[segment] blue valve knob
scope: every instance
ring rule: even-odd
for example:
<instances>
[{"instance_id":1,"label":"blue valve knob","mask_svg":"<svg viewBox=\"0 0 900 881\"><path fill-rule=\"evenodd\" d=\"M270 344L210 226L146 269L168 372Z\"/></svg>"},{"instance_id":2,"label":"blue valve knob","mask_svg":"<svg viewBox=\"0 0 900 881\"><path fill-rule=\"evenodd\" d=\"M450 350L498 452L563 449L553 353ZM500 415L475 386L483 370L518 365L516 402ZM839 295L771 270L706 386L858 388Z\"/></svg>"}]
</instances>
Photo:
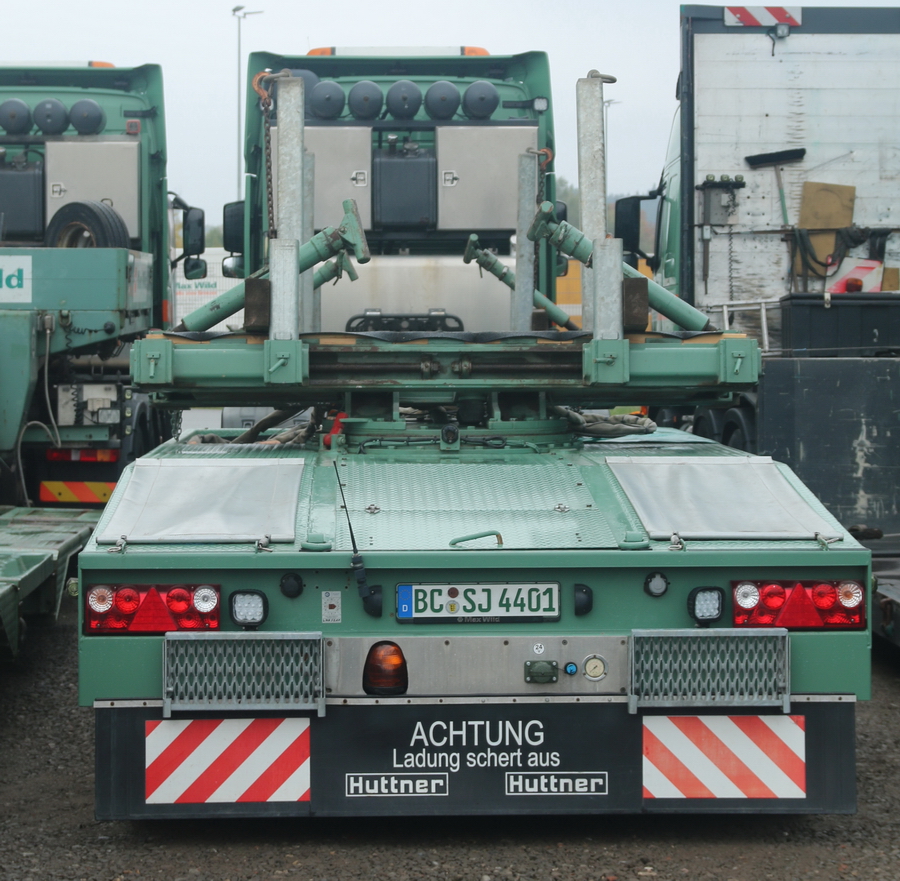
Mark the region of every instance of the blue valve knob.
<instances>
[{"instance_id":1,"label":"blue valve knob","mask_svg":"<svg viewBox=\"0 0 900 881\"><path fill-rule=\"evenodd\" d=\"M578 670L578 665L572 662L570 662L565 665L565 672L569 675L575 675Z\"/></svg>"}]
</instances>

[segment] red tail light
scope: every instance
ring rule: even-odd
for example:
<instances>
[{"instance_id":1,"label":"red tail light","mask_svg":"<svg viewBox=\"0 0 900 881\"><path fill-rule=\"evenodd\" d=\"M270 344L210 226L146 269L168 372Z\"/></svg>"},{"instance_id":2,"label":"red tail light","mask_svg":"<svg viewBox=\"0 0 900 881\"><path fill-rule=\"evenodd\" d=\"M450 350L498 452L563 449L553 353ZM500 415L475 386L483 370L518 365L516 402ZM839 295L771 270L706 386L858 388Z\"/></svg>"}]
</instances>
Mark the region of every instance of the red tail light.
<instances>
[{"instance_id":1,"label":"red tail light","mask_svg":"<svg viewBox=\"0 0 900 881\"><path fill-rule=\"evenodd\" d=\"M408 672L405 658L399 646L391 642L383 641L374 644L368 652L363 673L363 687L366 694L375 695L395 695L404 694L408 687Z\"/></svg>"},{"instance_id":2,"label":"red tail light","mask_svg":"<svg viewBox=\"0 0 900 881\"><path fill-rule=\"evenodd\" d=\"M51 448L46 450L46 460L56 462L69 461L114 463L118 461L119 455L119 449L95 448L78 449L74 448Z\"/></svg>"},{"instance_id":3,"label":"red tail light","mask_svg":"<svg viewBox=\"0 0 900 881\"><path fill-rule=\"evenodd\" d=\"M862 629L865 625L865 590L860 583L853 581L748 581L732 582L733 594L733 624L738 627L782 627L790 629Z\"/></svg>"},{"instance_id":4,"label":"red tail light","mask_svg":"<svg viewBox=\"0 0 900 881\"><path fill-rule=\"evenodd\" d=\"M87 633L126 633L149 634L183 630L219 630L220 587L216 585L180 585L96 585L88 588L85 600L85 629Z\"/></svg>"}]
</instances>

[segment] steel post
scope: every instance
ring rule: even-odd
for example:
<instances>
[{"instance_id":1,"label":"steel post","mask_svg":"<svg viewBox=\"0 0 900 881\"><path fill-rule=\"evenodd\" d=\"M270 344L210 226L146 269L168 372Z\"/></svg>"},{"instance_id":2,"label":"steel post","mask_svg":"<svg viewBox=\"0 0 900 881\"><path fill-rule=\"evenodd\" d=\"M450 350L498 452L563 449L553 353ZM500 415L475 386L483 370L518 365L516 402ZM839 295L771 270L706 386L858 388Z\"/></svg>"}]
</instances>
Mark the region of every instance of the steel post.
<instances>
[{"instance_id":1,"label":"steel post","mask_svg":"<svg viewBox=\"0 0 900 881\"><path fill-rule=\"evenodd\" d=\"M620 265L614 266L611 258L607 259L606 250L621 254L621 246L607 245L607 209L603 89L604 82L615 82L615 77L605 76L592 69L587 77L578 80L576 88L578 135L578 166L582 213L582 229L588 239L595 243L591 269L587 267L582 276L582 327L591 329L595 338L622 338L622 278Z\"/></svg>"},{"instance_id":2,"label":"steel post","mask_svg":"<svg viewBox=\"0 0 900 881\"><path fill-rule=\"evenodd\" d=\"M269 338L275 340L297 339L299 327L299 309L300 277L298 269L299 261L299 244L296 239L278 238L269 241L269 256L271 291L270 322Z\"/></svg>"},{"instance_id":3,"label":"steel post","mask_svg":"<svg viewBox=\"0 0 900 881\"><path fill-rule=\"evenodd\" d=\"M533 219L537 192L538 156L533 154L521 154L518 160L518 204L516 246L516 284L511 296L510 319L510 331L530 331L535 286L534 282L535 248L526 236Z\"/></svg>"},{"instance_id":4,"label":"steel post","mask_svg":"<svg viewBox=\"0 0 900 881\"><path fill-rule=\"evenodd\" d=\"M278 150L275 159L277 171L276 218L277 239L270 240L271 308L270 339L296 339L300 330L301 310L299 300L300 288L298 254L299 241L307 241L303 234L304 185L303 164L304 138L304 84L302 78L291 77L278 80Z\"/></svg>"},{"instance_id":5,"label":"steel post","mask_svg":"<svg viewBox=\"0 0 900 881\"><path fill-rule=\"evenodd\" d=\"M301 332L316 332L321 330L321 296L320 289L315 283L313 270L311 268L302 272L300 278ZM315 155L304 150L303 173L303 218L302 241L308 241L314 236L314 191Z\"/></svg>"},{"instance_id":6,"label":"steel post","mask_svg":"<svg viewBox=\"0 0 900 881\"><path fill-rule=\"evenodd\" d=\"M594 303L592 311L592 323L583 322L583 328L591 330L594 339L620 339L624 337L623 321L623 248L621 239L594 239L594 248L592 258L592 289ZM583 302L585 290L583 286Z\"/></svg>"}]
</instances>

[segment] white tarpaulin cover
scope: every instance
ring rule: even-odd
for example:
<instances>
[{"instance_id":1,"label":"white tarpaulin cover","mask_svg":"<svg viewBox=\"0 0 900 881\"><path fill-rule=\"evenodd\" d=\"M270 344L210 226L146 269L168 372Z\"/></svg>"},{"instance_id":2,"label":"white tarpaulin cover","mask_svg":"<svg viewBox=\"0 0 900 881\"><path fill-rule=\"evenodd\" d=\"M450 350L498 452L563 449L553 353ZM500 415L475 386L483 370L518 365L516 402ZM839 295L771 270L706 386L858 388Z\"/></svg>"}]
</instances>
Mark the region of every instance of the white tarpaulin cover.
<instances>
[{"instance_id":1,"label":"white tarpaulin cover","mask_svg":"<svg viewBox=\"0 0 900 881\"><path fill-rule=\"evenodd\" d=\"M770 457L607 457L607 462L652 539L664 540L677 533L682 539L705 540L797 540L814 539L817 532L825 538L841 537L835 526L812 509L787 480Z\"/></svg>"},{"instance_id":2,"label":"white tarpaulin cover","mask_svg":"<svg viewBox=\"0 0 900 881\"><path fill-rule=\"evenodd\" d=\"M203 461L172 459L141 459L137 461L123 495L110 519L97 538L98 543L114 543L123 535L129 543L224 542L256 541L269 535L272 542L294 541L299 487L303 466L303 460L222 458Z\"/></svg>"}]
</instances>

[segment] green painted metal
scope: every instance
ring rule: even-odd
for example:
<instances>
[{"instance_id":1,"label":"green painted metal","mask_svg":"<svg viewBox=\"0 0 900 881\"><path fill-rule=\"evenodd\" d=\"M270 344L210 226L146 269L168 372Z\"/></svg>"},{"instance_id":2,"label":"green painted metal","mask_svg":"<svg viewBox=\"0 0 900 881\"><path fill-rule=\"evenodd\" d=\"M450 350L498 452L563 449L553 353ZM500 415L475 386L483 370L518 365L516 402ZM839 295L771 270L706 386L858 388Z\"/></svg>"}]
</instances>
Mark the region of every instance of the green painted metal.
<instances>
[{"instance_id":1,"label":"green painted metal","mask_svg":"<svg viewBox=\"0 0 900 881\"><path fill-rule=\"evenodd\" d=\"M556 198L554 155L557 149L553 127L552 101L546 110L536 111L529 104L535 97L550 98L551 84L548 56L542 52L525 52L514 55L468 56L464 57L424 56L403 58L402 78L412 82L425 92L436 80L451 79L461 92L473 83L486 80L498 90L500 104L491 118L503 124L520 125L525 122L536 124L538 149L548 151L542 156L545 173L543 196L551 201ZM248 273L265 266L268 205L266 200L265 137L263 119L259 109L259 97L252 87L253 76L261 71L308 70L318 77L338 84L346 95L359 80L372 80L385 94L401 75L381 58L356 58L254 52L249 55L246 82L244 153L247 175L244 228L244 257ZM435 150L434 126L423 103L411 121L414 129L409 136L422 150ZM536 287L552 300L555 296L555 267L550 259L550 247L541 243ZM442 251L440 244L429 242L426 253L458 253L461 248ZM382 134L372 126L372 145L380 145ZM464 122L461 112L454 121Z\"/></svg>"},{"instance_id":2,"label":"green painted metal","mask_svg":"<svg viewBox=\"0 0 900 881\"><path fill-rule=\"evenodd\" d=\"M555 208L551 202L545 201L540 205L530 228L527 234L530 241L537 241L546 238L559 250L585 264L589 264L594 248L593 242L582 232L572 225L564 221L557 221L555 217Z\"/></svg>"},{"instance_id":3,"label":"green painted metal","mask_svg":"<svg viewBox=\"0 0 900 881\"><path fill-rule=\"evenodd\" d=\"M677 325L686 329L698 331L714 329L708 316L674 295L651 279L647 279L649 304L658 312L671 320ZM628 264L623 264L623 272L625 276L633 278L648 278Z\"/></svg>"},{"instance_id":4,"label":"green painted metal","mask_svg":"<svg viewBox=\"0 0 900 881\"><path fill-rule=\"evenodd\" d=\"M350 451L210 447L209 456L302 458L306 463L299 495L296 540L262 554L247 544L188 544L130 545L123 554L111 554L93 539L81 556L82 594L90 583L220 583L223 595L245 586L266 592L271 610L264 630L279 631L294 622L306 628L319 621L322 589L343 592L344 621L328 630L336 635L366 635L409 640L421 632L388 617L372 619L357 599L350 563L352 548L332 462L338 463L350 519L371 581L383 585L386 610L393 609L395 585L411 580L449 582L555 580L563 587L562 616L552 630L573 635L601 632L627 636L633 628L680 628L693 626L685 601L691 589L700 584L728 590L735 579L852 579L870 583L869 553L845 533L841 549L824 550L814 541L732 541L688 542L685 551L671 552L668 542L648 541L644 549L622 550L619 541L643 528L605 463L606 455L659 455L657 442L606 441L577 448L556 447L552 455L509 449L433 456L420 463L397 461L397 452L373 451L361 456ZM162 637L81 636L81 701L86 704L108 697L158 699L161 695L157 658ZM869 631L791 634L793 692L868 695ZM713 444L680 442L676 432L668 432L662 447L689 455L741 455ZM296 601L281 595L278 585L283 572L300 572L307 588ZM483 624L431 624L427 635L484 635ZM575 584L589 585L595 595L591 614L575 616L572 591ZM654 599L642 590L647 573L663 570L671 584L665 596ZM195 459L202 450L195 445L168 443L153 456ZM534 633L534 624L504 624L491 630L510 635ZM113 515L129 476L127 472L99 527ZM305 551L303 544L315 533L328 550ZM827 513L794 478L795 489L825 517ZM565 499L573 510L556 512L554 505ZM603 527L593 531L589 519L594 516ZM236 629L225 616L222 628ZM570 517L571 528L557 528ZM414 487L429 487L418 497Z\"/></svg>"},{"instance_id":5,"label":"green painted metal","mask_svg":"<svg viewBox=\"0 0 900 881\"><path fill-rule=\"evenodd\" d=\"M42 99L56 98L68 107L82 98L89 98L97 102L105 113L106 121L100 136L78 136L72 127L58 137L65 140L115 136L132 138L139 144L140 182L140 229L138 250L154 256L155 267L152 282L153 327L162 325L162 303L169 298L168 282L168 238L166 163L167 158L162 69L159 65L148 64L136 67L29 67L25 76L22 67L0 67L0 99L17 98L34 108ZM20 145L28 149L32 156L43 151L44 138L37 134L17 139L15 144L7 145L6 162L14 160ZM126 126L139 120L140 136L126 135Z\"/></svg>"},{"instance_id":6,"label":"green painted metal","mask_svg":"<svg viewBox=\"0 0 900 881\"><path fill-rule=\"evenodd\" d=\"M555 221L554 205L545 201L539 208L528 234L529 240L536 241L546 238L563 253L589 265L593 252L593 244L581 231L564 221ZM647 279L649 300L652 307L684 329L695 331L713 330L708 316L678 298L652 280ZM628 264L622 264L623 274L632 278L647 278Z\"/></svg>"},{"instance_id":7,"label":"green painted metal","mask_svg":"<svg viewBox=\"0 0 900 881\"><path fill-rule=\"evenodd\" d=\"M464 261L468 263L474 260L479 267L485 269L513 290L515 290L515 277L508 267L504 266L494 254L489 251L480 248L477 234L471 234L464 255ZM561 327L571 330L579 330L578 326L573 322L565 311L554 303L540 291L534 290L533 295L534 306L545 310L550 320Z\"/></svg>"},{"instance_id":8,"label":"green painted metal","mask_svg":"<svg viewBox=\"0 0 900 881\"><path fill-rule=\"evenodd\" d=\"M3 377L3 392L0 396L0 450L8 451L13 449L24 422L26 412L37 382L38 362L35 355L35 338L37 326L37 316L31 312L0 309L0 373Z\"/></svg>"},{"instance_id":9,"label":"green painted metal","mask_svg":"<svg viewBox=\"0 0 900 881\"><path fill-rule=\"evenodd\" d=\"M749 389L757 379L761 362L755 340L714 338L704 344L648 334L644 342L592 341L585 337L545 342L539 337L505 337L488 344L449 338L421 338L400 343L360 335L310 334L284 348L305 349L309 373L273 388L265 349L250 338L237 336L198 343L170 335L150 336L131 347L132 371L136 384L146 391L158 391L158 402L173 406L213 406L217 404L296 403L311 405L349 389L397 392L402 403L413 406L429 393L447 389L452 398L468 389L484 393L517 389L552 392L554 402L600 407L633 402L636 397L651 404L674 400L719 401L737 390Z\"/></svg>"},{"instance_id":10,"label":"green painted metal","mask_svg":"<svg viewBox=\"0 0 900 881\"><path fill-rule=\"evenodd\" d=\"M317 270L314 277L314 287L320 287L329 281L340 277L343 271L347 272L351 279L355 279L356 273L345 254L345 250L351 250L362 265L370 259L364 234L355 205L349 201L344 203L345 216L339 228L328 227L299 247L298 271L302 273L330 257L337 257ZM181 323L184 329L190 331L205 331L243 308L245 300L245 285L240 283L202 306L183 319ZM251 277L268 278L267 270L260 270Z\"/></svg>"},{"instance_id":11,"label":"green painted metal","mask_svg":"<svg viewBox=\"0 0 900 881\"><path fill-rule=\"evenodd\" d=\"M0 453L22 463L16 486L4 483L1 500L14 502L37 496L38 481L57 477L57 464L44 462L44 448L60 442L128 450L132 428L154 444L160 437L128 415L146 411L148 402L129 399L128 377L108 360L121 346L153 327L165 327L175 307L170 279L169 196L166 178L166 140L161 67L153 64L130 68L58 66L0 67L0 103L15 98L33 110L50 98L68 108L87 98L98 106L103 119L99 132L81 135L68 120L62 133L47 136L33 123L27 132L3 136L5 185L19 174L9 172L20 165L29 170L41 208L28 208L27 233L11 234L17 220L7 208L4 237L12 247L4 247L0 256L0 369L4 380L0 392ZM133 179L130 172L114 185L133 189L124 200L135 212L129 219L126 247L54 248L43 246L55 197L67 193L50 192L51 143L60 162L75 163L75 148L85 164L84 177L65 181L90 201L109 201L94 150L126 151L135 158ZM100 425L83 424L83 415L75 415L75 425L58 427L57 386L68 386L75 409L88 399L79 393L87 382L112 386L120 418ZM64 480L96 480L96 471L66 462ZM71 358L99 356L88 377L72 368ZM39 376L48 373L46 385Z\"/></svg>"},{"instance_id":12,"label":"green painted metal","mask_svg":"<svg viewBox=\"0 0 900 881\"><path fill-rule=\"evenodd\" d=\"M193 332L204 331L239 311L245 304L245 285L243 281L183 318L180 323L180 329ZM338 253L334 260L330 260L317 268L314 275L314 287L318 288L333 280L341 278L345 272L353 281L358 278L357 272L344 251ZM267 280L269 276L268 270L261 270L251 276Z\"/></svg>"},{"instance_id":13,"label":"green painted metal","mask_svg":"<svg viewBox=\"0 0 900 881\"><path fill-rule=\"evenodd\" d=\"M290 412L309 407L314 427L300 438L270 430L251 444L234 444L238 431L222 429L213 439L194 432L148 454L174 476L165 501L190 513L207 503L218 524L257 506L282 518L278 529L254 539L253 528L193 541L142 535L131 517L144 498L132 498L154 462L127 469L80 561L80 704L100 707L119 700L162 701L162 636L92 633L85 626L86 593L94 585L213 584L222 596L221 631L237 632L226 603L234 591L252 589L266 595L268 614L259 633L321 632L328 646L348 636L407 645L439 636L459 683L427 700L451 697L475 705L482 695L465 683L474 658L453 653L453 639L463 637L488 659L512 636L531 646L572 637L606 640L624 654L633 630L693 628L687 600L694 587L720 587L726 608L712 629L731 627L735 581L856 580L870 593L871 557L785 468L786 483L842 540L830 545L814 540L656 540L650 534L607 461L608 457L735 457L747 454L671 430L609 439L584 436L559 407L598 409L624 404L727 402L757 381L761 359L755 341L721 334L636 334L623 339L593 339L588 333L307 333L293 341L234 334L205 339L159 331L133 344L130 364L136 384L164 408L227 405L266 405ZM456 617L420 624L403 619L402 592L428 585L489 585L559 585L560 608L543 620ZM790 632L794 695L868 697L869 625L850 632ZM549 95L545 56L535 53L496 59L404 59L403 75L419 83L453 77L465 84L480 76L498 84L504 102ZM252 54L249 70L306 69L347 89L362 78L385 84L397 79L396 59L280 56ZM266 219L260 114L255 93L248 104L245 258L249 270L263 269ZM225 511L217 500L234 491L227 477L246 463L273 461L299 474L297 495L275 506L239 498ZM552 305L555 247L571 248L588 260L574 228L562 229L546 214L535 281ZM577 676L528 683L524 674L503 699L552 695L576 698L590 688ZM199 492L189 476L214 461L222 483ZM411 128L420 145L433 144L434 124L421 117ZM644 586L653 573L664 573L668 589L653 597ZM538 113L541 146L552 144L552 118ZM281 589L285 574L304 587L299 594ZM503 122L531 110L503 106ZM485 258L488 269L510 286L515 282ZM689 328L701 329L693 313L678 313ZM396 726L386 705L381 718L386 731ZM361 664L347 676L361 689ZM467 257L476 258L477 240L470 238ZM628 688L616 686L614 700L624 700Z\"/></svg>"},{"instance_id":14,"label":"green painted metal","mask_svg":"<svg viewBox=\"0 0 900 881\"><path fill-rule=\"evenodd\" d=\"M0 512L0 657L14 657L18 652L21 635L20 620L34 614L53 621L58 612L70 561L86 543L101 512L72 509L52 512L26 508L9 508Z\"/></svg>"}]
</instances>

